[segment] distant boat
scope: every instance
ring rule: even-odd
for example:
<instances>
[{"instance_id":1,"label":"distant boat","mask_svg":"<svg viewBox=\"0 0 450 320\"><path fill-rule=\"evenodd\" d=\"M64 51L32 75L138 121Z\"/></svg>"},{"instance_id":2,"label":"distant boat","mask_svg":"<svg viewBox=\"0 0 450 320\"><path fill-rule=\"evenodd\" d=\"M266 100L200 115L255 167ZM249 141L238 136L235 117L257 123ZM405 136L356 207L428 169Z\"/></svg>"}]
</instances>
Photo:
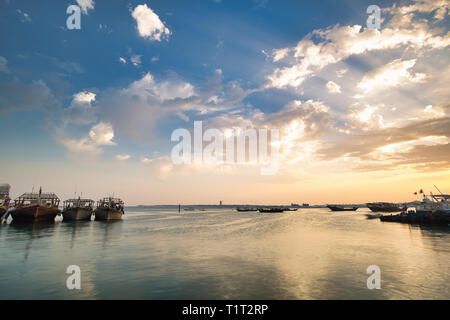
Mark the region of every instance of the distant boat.
<instances>
[{"instance_id":1,"label":"distant boat","mask_svg":"<svg viewBox=\"0 0 450 320\"><path fill-rule=\"evenodd\" d=\"M400 204L384 202L376 202L374 203L367 203L367 207L373 212L397 212L406 211L407 209L406 205L404 204Z\"/></svg>"},{"instance_id":2,"label":"distant boat","mask_svg":"<svg viewBox=\"0 0 450 320\"><path fill-rule=\"evenodd\" d=\"M10 186L9 184L1 184L0 187L0 218L3 216L8 209L10 200L9 196Z\"/></svg>"},{"instance_id":3,"label":"distant boat","mask_svg":"<svg viewBox=\"0 0 450 320\"><path fill-rule=\"evenodd\" d=\"M327 205L328 208L333 211L355 211L359 208L355 206L352 207L349 207L341 205Z\"/></svg>"},{"instance_id":4,"label":"distant boat","mask_svg":"<svg viewBox=\"0 0 450 320\"><path fill-rule=\"evenodd\" d=\"M94 212L95 220L103 220L107 221L112 220L121 220L124 213L124 203L121 199L117 198L108 197L102 199L98 201L97 206Z\"/></svg>"},{"instance_id":5,"label":"distant boat","mask_svg":"<svg viewBox=\"0 0 450 320\"><path fill-rule=\"evenodd\" d=\"M60 212L59 208L58 208L60 200L54 193L43 193L41 188L38 193L26 193L17 198L14 202L14 206L15 210L12 211L11 214L13 221L20 222L28 222L49 221L53 221L58 213Z\"/></svg>"},{"instance_id":6,"label":"distant boat","mask_svg":"<svg viewBox=\"0 0 450 320\"><path fill-rule=\"evenodd\" d=\"M239 212L251 212L258 211L258 209L257 208L245 207L239 207L235 209Z\"/></svg>"},{"instance_id":7,"label":"distant boat","mask_svg":"<svg viewBox=\"0 0 450 320\"><path fill-rule=\"evenodd\" d=\"M271 208L258 208L258 211L262 213L280 213L285 211L285 209L283 208L273 207L269 207Z\"/></svg>"},{"instance_id":8,"label":"distant boat","mask_svg":"<svg viewBox=\"0 0 450 320\"><path fill-rule=\"evenodd\" d=\"M64 205L62 213L63 217L63 221L71 221L90 220L93 213L94 201L90 199L81 199L80 197L77 199L69 199L63 202Z\"/></svg>"}]
</instances>

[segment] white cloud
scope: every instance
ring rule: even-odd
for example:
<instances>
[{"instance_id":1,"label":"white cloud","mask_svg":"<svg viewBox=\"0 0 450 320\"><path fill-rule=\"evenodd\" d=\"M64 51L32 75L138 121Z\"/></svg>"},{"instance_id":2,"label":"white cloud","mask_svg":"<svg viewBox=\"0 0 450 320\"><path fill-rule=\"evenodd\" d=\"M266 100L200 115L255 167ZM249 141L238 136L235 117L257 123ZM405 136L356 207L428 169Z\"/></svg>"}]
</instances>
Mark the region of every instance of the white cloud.
<instances>
[{"instance_id":1,"label":"white cloud","mask_svg":"<svg viewBox=\"0 0 450 320\"><path fill-rule=\"evenodd\" d=\"M8 70L7 64L8 62L6 58L2 56L0 56L0 72L10 73L9 72L9 68Z\"/></svg>"},{"instance_id":2,"label":"white cloud","mask_svg":"<svg viewBox=\"0 0 450 320\"><path fill-rule=\"evenodd\" d=\"M449 4L449 0L415 0L414 3L408 6L398 7L400 6L394 6L386 10L386 12L390 12L396 14L400 16L404 16L413 13L413 12L430 13L434 12L434 18L438 20L444 20Z\"/></svg>"},{"instance_id":3,"label":"white cloud","mask_svg":"<svg viewBox=\"0 0 450 320\"><path fill-rule=\"evenodd\" d=\"M166 27L157 14L150 8L145 4L139 5L132 11L132 17L136 20L137 24L137 28L140 36L152 40L160 41L164 38L168 38L171 34L170 30Z\"/></svg>"},{"instance_id":4,"label":"white cloud","mask_svg":"<svg viewBox=\"0 0 450 320\"><path fill-rule=\"evenodd\" d=\"M326 85L327 88L330 93L341 93L341 87L339 85L332 81L328 81Z\"/></svg>"},{"instance_id":5,"label":"white cloud","mask_svg":"<svg viewBox=\"0 0 450 320\"><path fill-rule=\"evenodd\" d=\"M307 79L327 66L341 61L353 55L358 55L377 50L393 49L405 46L417 49L441 49L447 47L450 43L450 31L442 36L437 35L443 30L437 29L430 29L426 23L417 21L402 27L386 26L380 30L363 28L359 25L335 27L324 30L316 30L306 36L293 48L279 49L280 55L275 56L286 58L286 52L290 52L290 58L295 61L285 68L276 68L272 74L267 77L269 81L268 87L282 88L287 87L298 87ZM312 36L323 40L317 43L311 40Z\"/></svg>"},{"instance_id":6,"label":"white cloud","mask_svg":"<svg viewBox=\"0 0 450 320\"><path fill-rule=\"evenodd\" d=\"M131 156L127 154L118 154L117 156L116 154L116 159L120 161L125 161L131 158Z\"/></svg>"},{"instance_id":7,"label":"white cloud","mask_svg":"<svg viewBox=\"0 0 450 320\"><path fill-rule=\"evenodd\" d=\"M390 144L381 147L377 149L383 153L390 153L395 154L400 152L403 153L410 151L416 146L421 146L419 145L427 146L442 145L450 143L450 139L446 136L428 136L417 139L410 140L398 143Z\"/></svg>"},{"instance_id":8,"label":"white cloud","mask_svg":"<svg viewBox=\"0 0 450 320\"><path fill-rule=\"evenodd\" d=\"M83 154L87 153L94 156L98 155L102 153L102 146L112 146L116 145L112 140L114 137L114 132L111 124L102 122L92 127L90 131L88 136L79 139L67 138L60 139L61 143L70 151L75 154L79 153Z\"/></svg>"},{"instance_id":9,"label":"white cloud","mask_svg":"<svg viewBox=\"0 0 450 320\"><path fill-rule=\"evenodd\" d=\"M91 140L94 144L98 146L107 145L115 145L115 144L112 140L114 137L114 132L111 124L102 122L98 123L98 124L91 128L89 132L89 136Z\"/></svg>"},{"instance_id":10,"label":"white cloud","mask_svg":"<svg viewBox=\"0 0 450 320\"><path fill-rule=\"evenodd\" d=\"M397 59L383 66L377 68L367 73L358 84L357 87L366 93L379 90L386 87L399 87L411 83L415 83L426 82L428 78L424 73L417 73L413 74L409 71L416 63L415 59L403 61L401 59Z\"/></svg>"},{"instance_id":11,"label":"white cloud","mask_svg":"<svg viewBox=\"0 0 450 320\"><path fill-rule=\"evenodd\" d=\"M158 81L150 73L146 73L142 78L131 83L128 87L121 89L112 89L102 94L102 98L97 103L103 118L108 120L114 124L114 128L129 138L140 140L150 138L153 134L152 129L161 119L170 116L178 116L186 110L192 110L199 107L195 102L195 90L193 85L174 76Z\"/></svg>"},{"instance_id":12,"label":"white cloud","mask_svg":"<svg viewBox=\"0 0 450 320\"><path fill-rule=\"evenodd\" d=\"M130 59L133 65L137 67L142 63L142 55L132 55Z\"/></svg>"},{"instance_id":13,"label":"white cloud","mask_svg":"<svg viewBox=\"0 0 450 320\"><path fill-rule=\"evenodd\" d=\"M96 98L96 94L91 92L85 91L81 92L80 92L74 95L74 100L78 102L85 103L92 103Z\"/></svg>"},{"instance_id":14,"label":"white cloud","mask_svg":"<svg viewBox=\"0 0 450 320\"><path fill-rule=\"evenodd\" d=\"M96 94L88 91L83 91L74 95L71 103L68 108L64 108L62 118L65 123L86 124L92 123L96 121L96 110L92 107L92 103L96 101Z\"/></svg>"},{"instance_id":15,"label":"white cloud","mask_svg":"<svg viewBox=\"0 0 450 320\"><path fill-rule=\"evenodd\" d=\"M126 64L127 62L127 60L125 58L121 57L120 56L119 60L121 63Z\"/></svg>"},{"instance_id":16,"label":"white cloud","mask_svg":"<svg viewBox=\"0 0 450 320\"><path fill-rule=\"evenodd\" d=\"M95 4L93 0L77 0L78 5L81 7L82 11L84 14L88 14L88 10L93 10L94 8L94 4Z\"/></svg>"},{"instance_id":17,"label":"white cloud","mask_svg":"<svg viewBox=\"0 0 450 320\"><path fill-rule=\"evenodd\" d=\"M350 117L354 119L358 123L353 123L354 127L360 128L365 131L372 129L384 128L385 126L383 119L383 116L378 113L379 107L377 106L367 106L362 109L350 111Z\"/></svg>"},{"instance_id":18,"label":"white cloud","mask_svg":"<svg viewBox=\"0 0 450 320\"><path fill-rule=\"evenodd\" d=\"M281 60L287 56L289 52L290 49L288 48L282 48L284 49L279 49L274 51L273 61L276 62Z\"/></svg>"}]
</instances>

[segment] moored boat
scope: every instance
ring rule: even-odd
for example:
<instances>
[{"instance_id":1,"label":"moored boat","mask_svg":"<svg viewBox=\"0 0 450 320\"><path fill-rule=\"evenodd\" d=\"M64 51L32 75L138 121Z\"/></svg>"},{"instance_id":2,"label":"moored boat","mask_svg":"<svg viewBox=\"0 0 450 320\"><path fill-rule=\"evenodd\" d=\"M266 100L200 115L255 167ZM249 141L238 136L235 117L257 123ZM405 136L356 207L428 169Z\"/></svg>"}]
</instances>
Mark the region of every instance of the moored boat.
<instances>
[{"instance_id":1,"label":"moored boat","mask_svg":"<svg viewBox=\"0 0 450 320\"><path fill-rule=\"evenodd\" d=\"M113 220L121 220L124 213L124 203L121 199L117 198L108 197L102 199L98 201L97 206L94 212L95 220L102 220L106 221Z\"/></svg>"},{"instance_id":2,"label":"moored boat","mask_svg":"<svg viewBox=\"0 0 450 320\"><path fill-rule=\"evenodd\" d=\"M419 192L423 194L423 201L411 205L412 209L409 210L396 215L384 215L380 217L380 220L386 222L399 222L417 224L437 224L450 225L450 203L449 205L450 195L434 195L430 192L430 197L427 197L422 190Z\"/></svg>"},{"instance_id":3,"label":"moored boat","mask_svg":"<svg viewBox=\"0 0 450 320\"><path fill-rule=\"evenodd\" d=\"M15 199L14 204L14 210L10 212L14 222L29 222L52 221L54 220L56 216L60 211L58 207L60 200L54 193L43 193L41 188L38 193L26 193Z\"/></svg>"},{"instance_id":4,"label":"moored boat","mask_svg":"<svg viewBox=\"0 0 450 320\"><path fill-rule=\"evenodd\" d=\"M373 212L397 212L406 211L407 208L405 204L400 204L384 202L375 202L373 203L368 203L366 204L369 209Z\"/></svg>"},{"instance_id":5,"label":"moored boat","mask_svg":"<svg viewBox=\"0 0 450 320\"><path fill-rule=\"evenodd\" d=\"M63 221L73 221L90 220L93 213L94 200L88 199L81 199L80 197L77 199L69 199L63 202L64 205L62 213L63 217Z\"/></svg>"},{"instance_id":6,"label":"moored boat","mask_svg":"<svg viewBox=\"0 0 450 320\"><path fill-rule=\"evenodd\" d=\"M258 208L258 211L261 213L280 213L285 211L285 209L284 208L276 207L270 207L268 208Z\"/></svg>"},{"instance_id":7,"label":"moored boat","mask_svg":"<svg viewBox=\"0 0 450 320\"><path fill-rule=\"evenodd\" d=\"M258 211L258 209L257 208L247 207L238 207L235 209L239 212L251 212Z\"/></svg>"},{"instance_id":8,"label":"moored boat","mask_svg":"<svg viewBox=\"0 0 450 320\"><path fill-rule=\"evenodd\" d=\"M327 205L328 208L333 211L355 211L359 208L356 206L352 206L350 207L342 205Z\"/></svg>"},{"instance_id":9,"label":"moored boat","mask_svg":"<svg viewBox=\"0 0 450 320\"><path fill-rule=\"evenodd\" d=\"M1 184L0 187L0 218L3 216L8 209L10 200L9 196L10 186L9 184Z\"/></svg>"}]
</instances>

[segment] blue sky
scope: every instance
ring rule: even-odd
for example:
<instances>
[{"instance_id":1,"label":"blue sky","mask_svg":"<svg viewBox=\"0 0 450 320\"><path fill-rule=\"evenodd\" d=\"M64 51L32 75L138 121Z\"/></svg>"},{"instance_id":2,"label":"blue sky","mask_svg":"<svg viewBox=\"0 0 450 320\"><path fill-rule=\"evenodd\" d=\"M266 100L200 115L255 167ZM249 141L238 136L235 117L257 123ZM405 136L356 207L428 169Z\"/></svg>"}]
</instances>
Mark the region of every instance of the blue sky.
<instances>
[{"instance_id":1,"label":"blue sky","mask_svg":"<svg viewBox=\"0 0 450 320\"><path fill-rule=\"evenodd\" d=\"M375 174L380 178L393 175L389 170L420 174L434 166L438 172L448 172L449 164L440 158L448 152L448 132L442 129L448 116L447 79L444 72L449 65L448 44L448 3L428 1L378 1L384 20L380 31L366 29L367 8L374 1L233 1L229 0L177 1L40 1L0 0L0 86L3 147L8 150L0 159L6 180L23 188L32 183L14 177L19 167L39 166L32 180L41 180L50 175L55 182L51 185L58 189L57 179L62 172L95 172L96 163L115 171L119 161L122 180L124 172L134 172L136 180L142 173L159 176L160 168L143 168L144 164L163 162L171 150L170 133L178 127L192 128L193 120L202 120L219 128L246 126L275 126L283 130L293 128L300 131L286 147L283 160L286 166L276 183L287 185L298 184L305 179L313 179L318 186L330 176L348 172ZM171 168L172 175L156 178L141 186L151 189L165 184L169 190L178 175L194 177L198 172ZM66 8L72 4L85 6L81 19L81 30L68 30ZM435 130L415 133L416 138L401 135L393 129L414 128L414 121L439 121ZM161 23L162 37L143 35L139 28L153 28L148 23ZM423 147L433 148L437 158L423 159L416 153ZM220 182L223 174L206 170L200 174ZM378 152L401 148L402 159ZM140 8L145 16L155 20L138 21L133 15ZM391 137L394 142L382 149L386 137ZM51 173L52 162L61 171ZM272 201L284 201L285 197L278 195ZM356 146L366 144L373 147L367 150ZM236 194L229 199L245 200ZM299 181L291 181L294 171ZM171 202L170 194L161 197ZM138 202L146 201L141 197L132 200ZM421 171L422 162L428 169ZM364 135L372 138L360 141Z\"/></svg>"}]
</instances>

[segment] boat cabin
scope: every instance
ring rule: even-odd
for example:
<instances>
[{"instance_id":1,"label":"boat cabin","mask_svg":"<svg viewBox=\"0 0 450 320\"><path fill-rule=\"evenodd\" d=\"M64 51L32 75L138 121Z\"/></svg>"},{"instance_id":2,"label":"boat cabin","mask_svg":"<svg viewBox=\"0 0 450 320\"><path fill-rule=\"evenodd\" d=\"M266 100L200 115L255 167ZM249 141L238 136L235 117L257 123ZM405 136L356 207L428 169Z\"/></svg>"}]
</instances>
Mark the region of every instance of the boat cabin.
<instances>
[{"instance_id":1,"label":"boat cabin","mask_svg":"<svg viewBox=\"0 0 450 320\"><path fill-rule=\"evenodd\" d=\"M58 207L60 202L60 199L53 193L24 193L24 194L15 199L14 204L15 207L21 207L33 205L39 205L49 207Z\"/></svg>"},{"instance_id":2,"label":"boat cabin","mask_svg":"<svg viewBox=\"0 0 450 320\"><path fill-rule=\"evenodd\" d=\"M8 184L1 184L0 187L0 206L8 207L10 199L9 197L10 185Z\"/></svg>"},{"instance_id":3,"label":"boat cabin","mask_svg":"<svg viewBox=\"0 0 450 320\"><path fill-rule=\"evenodd\" d=\"M97 208L108 208L115 209L121 211L125 210L124 209L124 203L121 199L117 198L108 197L102 199L97 202Z\"/></svg>"},{"instance_id":4,"label":"boat cabin","mask_svg":"<svg viewBox=\"0 0 450 320\"><path fill-rule=\"evenodd\" d=\"M69 199L64 201L63 204L63 208L64 210L74 208L85 208L91 210L93 209L95 201L90 199L83 199L79 198L77 199Z\"/></svg>"}]
</instances>

